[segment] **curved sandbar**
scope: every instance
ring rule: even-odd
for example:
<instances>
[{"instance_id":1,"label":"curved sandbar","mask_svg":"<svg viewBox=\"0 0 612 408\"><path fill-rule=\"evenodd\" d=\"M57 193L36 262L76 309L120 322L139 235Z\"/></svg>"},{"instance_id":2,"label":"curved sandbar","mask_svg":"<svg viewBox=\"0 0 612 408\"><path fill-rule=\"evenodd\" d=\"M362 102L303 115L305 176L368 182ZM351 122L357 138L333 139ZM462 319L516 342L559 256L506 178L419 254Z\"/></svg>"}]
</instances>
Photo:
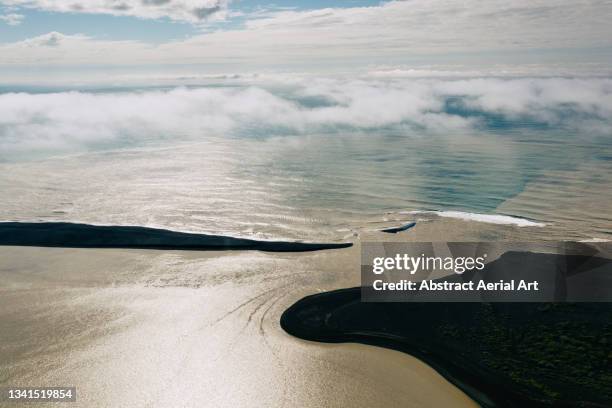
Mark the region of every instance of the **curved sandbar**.
<instances>
[{"instance_id":1,"label":"curved sandbar","mask_svg":"<svg viewBox=\"0 0 612 408\"><path fill-rule=\"evenodd\" d=\"M340 342L355 342L399 350L420 358L484 407L608 407L612 401L612 379L608 371L610 360L609 347L612 342L612 303L365 303L360 301L360 288L350 288L309 296L298 301L283 313L280 324L288 333L306 340L335 343Z\"/></svg>"},{"instance_id":2,"label":"curved sandbar","mask_svg":"<svg viewBox=\"0 0 612 408\"><path fill-rule=\"evenodd\" d=\"M163 229L134 226L106 226L61 222L0 222L0 245L21 246L88 248L124 248L147 249L180 250L254 250L274 252L301 252L351 247L353 243L312 243L281 241L263 241L225 236L181 232Z\"/></svg>"}]
</instances>

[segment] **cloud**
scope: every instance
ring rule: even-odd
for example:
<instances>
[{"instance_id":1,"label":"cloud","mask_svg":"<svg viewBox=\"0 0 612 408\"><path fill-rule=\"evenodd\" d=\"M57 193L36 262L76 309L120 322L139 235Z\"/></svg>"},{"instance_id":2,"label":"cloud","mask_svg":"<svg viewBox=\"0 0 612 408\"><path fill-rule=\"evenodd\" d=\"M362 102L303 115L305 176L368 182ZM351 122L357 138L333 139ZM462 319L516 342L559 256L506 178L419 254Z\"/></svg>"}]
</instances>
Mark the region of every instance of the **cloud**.
<instances>
[{"instance_id":1,"label":"cloud","mask_svg":"<svg viewBox=\"0 0 612 408\"><path fill-rule=\"evenodd\" d=\"M211 137L238 136L264 136L325 133L331 135L351 131L384 132L392 130L397 134L420 134L465 131L500 131L489 119L495 117L507 128L540 125L559 130L569 129L587 137L612 134L612 79L480 79L448 80L430 79L381 81L314 79L267 86L250 86L113 93L94 93L72 92L44 94L9 93L0 95L0 151L7 155L17 152L60 152L112 146L141 145L152 140L169 142L190 141Z\"/></svg>"},{"instance_id":2,"label":"cloud","mask_svg":"<svg viewBox=\"0 0 612 408\"><path fill-rule=\"evenodd\" d=\"M224 19L229 0L3 0L3 5L35 9L54 12L100 14L106 14L124 16L129 16L146 19L168 18L172 20L196 23L211 19Z\"/></svg>"},{"instance_id":3,"label":"cloud","mask_svg":"<svg viewBox=\"0 0 612 408\"><path fill-rule=\"evenodd\" d=\"M134 60L137 56L149 53L152 46L135 41L113 41L97 40L82 34L67 35L57 31L9 44L0 45L0 65L24 65L34 64L38 65L59 64L63 63L67 65L74 64L90 64L103 63L105 57L108 61L117 60L125 61Z\"/></svg>"},{"instance_id":4,"label":"cloud","mask_svg":"<svg viewBox=\"0 0 612 408\"><path fill-rule=\"evenodd\" d=\"M27 47L57 47L61 45L66 41L84 41L88 40L88 37L82 36L70 36L57 32L51 32L46 34L26 40L22 44Z\"/></svg>"},{"instance_id":5,"label":"cloud","mask_svg":"<svg viewBox=\"0 0 612 408\"><path fill-rule=\"evenodd\" d=\"M416 62L460 64L467 61L474 65L505 63L513 64L526 63L611 62L612 37L609 22L612 18L612 2L597 0L579 3L559 0L481 1L412 0L387 2L371 7L331 8L304 11L286 10L252 14L241 27L200 33L189 38L154 45L143 42L109 41L92 38L78 43L66 43L66 47L58 47L55 53L23 46L22 42L0 45L0 65L36 63L53 64L95 64L114 65L159 64L247 64L277 66L281 64L312 66L322 63L335 67L374 64L401 64ZM138 0L95 0L79 2L75 0L9 0L11 4L57 11L118 14L149 18L167 17L178 20L195 22L227 13L227 0L192 1Z\"/></svg>"},{"instance_id":6,"label":"cloud","mask_svg":"<svg viewBox=\"0 0 612 408\"><path fill-rule=\"evenodd\" d=\"M5 23L9 25L14 26L20 25L23 21L25 17L24 15L20 14L12 13L8 13L10 14L0 15L0 20L5 22Z\"/></svg>"},{"instance_id":7,"label":"cloud","mask_svg":"<svg viewBox=\"0 0 612 408\"><path fill-rule=\"evenodd\" d=\"M409 49L430 54L440 50L475 51L490 49L513 49L542 47L546 48L559 47L610 45L609 28L606 19L612 15L612 3L604 1L593 1L580 3L558 0L508 1L494 0L485 2L474 0L459 2L440 0L413 0L409 1L390 1L379 6L336 9L331 8L308 11L285 11L273 13L266 17L247 21L247 28L254 30L264 30L291 35L295 33L310 33L310 37L320 38L322 45L324 36L329 36L328 41L332 43L347 43L370 49L374 43L384 47Z\"/></svg>"}]
</instances>

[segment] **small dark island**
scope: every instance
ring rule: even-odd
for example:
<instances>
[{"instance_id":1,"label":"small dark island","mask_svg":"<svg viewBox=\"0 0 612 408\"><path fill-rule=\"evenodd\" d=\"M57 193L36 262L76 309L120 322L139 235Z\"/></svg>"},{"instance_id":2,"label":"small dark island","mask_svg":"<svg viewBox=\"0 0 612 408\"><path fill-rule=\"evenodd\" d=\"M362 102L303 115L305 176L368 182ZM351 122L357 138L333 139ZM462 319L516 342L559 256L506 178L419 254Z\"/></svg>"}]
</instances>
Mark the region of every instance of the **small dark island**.
<instances>
[{"instance_id":1,"label":"small dark island","mask_svg":"<svg viewBox=\"0 0 612 408\"><path fill-rule=\"evenodd\" d=\"M394 349L408 353L423 360L484 407L612 407L612 304L608 303L369 303L361 302L359 287L308 296L293 305L281 316L281 327L290 334L303 339L332 343L354 342Z\"/></svg>"}]
</instances>

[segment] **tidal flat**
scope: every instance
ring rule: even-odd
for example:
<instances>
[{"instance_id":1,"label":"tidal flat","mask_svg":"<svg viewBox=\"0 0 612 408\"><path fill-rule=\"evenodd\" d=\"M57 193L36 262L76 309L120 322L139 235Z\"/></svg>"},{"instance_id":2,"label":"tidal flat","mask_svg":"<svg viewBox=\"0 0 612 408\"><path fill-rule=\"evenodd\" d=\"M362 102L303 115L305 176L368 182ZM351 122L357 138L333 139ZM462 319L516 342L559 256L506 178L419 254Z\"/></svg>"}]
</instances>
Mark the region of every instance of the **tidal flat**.
<instances>
[{"instance_id":1,"label":"tidal flat","mask_svg":"<svg viewBox=\"0 0 612 408\"><path fill-rule=\"evenodd\" d=\"M476 407L475 403L464 393L423 362L403 353L360 345L330 345L306 342L286 334L279 326L280 314L298 299L312 293L357 284L356 276L348 267L358 255L355 248L295 254L240 251L161 251L157 250L46 248L1 246L0 254L0 386L75 386L78 392L74 408L171 406L194 407L291 407L370 407L374 406L405 407L408 400L415 406Z\"/></svg>"}]
</instances>

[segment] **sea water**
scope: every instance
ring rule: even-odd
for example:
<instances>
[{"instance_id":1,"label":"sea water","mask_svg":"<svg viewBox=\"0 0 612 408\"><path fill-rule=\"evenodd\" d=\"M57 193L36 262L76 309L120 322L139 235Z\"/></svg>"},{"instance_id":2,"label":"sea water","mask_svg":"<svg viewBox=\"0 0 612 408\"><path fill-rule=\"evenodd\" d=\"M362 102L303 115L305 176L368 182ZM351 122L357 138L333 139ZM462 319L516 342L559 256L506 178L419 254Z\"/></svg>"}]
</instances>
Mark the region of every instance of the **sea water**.
<instances>
[{"instance_id":1,"label":"sea water","mask_svg":"<svg viewBox=\"0 0 612 408\"><path fill-rule=\"evenodd\" d=\"M612 138L605 114L610 81L599 79L570 85L599 91L587 101L539 96L525 97L520 107L507 107L511 102L486 102L499 95L494 91L464 96L435 94L439 83L399 84L324 82L311 90L303 85L267 87L241 84L229 86L108 91L6 92L0 95L0 105L7 107L0 119L0 144L3 148L0 178L1 220L75 221L104 224L141 225L267 239L320 240L345 240L398 223L444 217L494 224L512 224L518 227L543 227L547 232L534 232L535 236L568 239L609 239L612 221ZM492 80L491 85L513 90L525 86L523 82ZM555 84L532 82L549 93ZM456 80L445 84L444 92L459 86Z\"/></svg>"}]
</instances>

